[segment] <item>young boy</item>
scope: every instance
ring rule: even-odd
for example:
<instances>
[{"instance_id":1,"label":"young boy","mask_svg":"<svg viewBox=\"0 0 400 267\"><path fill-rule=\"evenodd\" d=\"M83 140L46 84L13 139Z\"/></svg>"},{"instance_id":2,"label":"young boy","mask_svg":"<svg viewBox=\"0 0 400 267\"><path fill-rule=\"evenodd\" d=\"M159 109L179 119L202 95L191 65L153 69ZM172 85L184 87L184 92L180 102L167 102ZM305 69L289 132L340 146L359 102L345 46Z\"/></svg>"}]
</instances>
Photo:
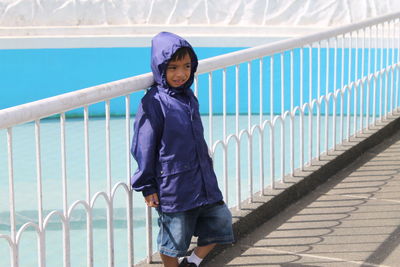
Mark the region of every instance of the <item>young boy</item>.
<instances>
[{"instance_id":1,"label":"young boy","mask_svg":"<svg viewBox=\"0 0 400 267\"><path fill-rule=\"evenodd\" d=\"M218 243L233 243L233 238L231 213L224 203L222 197L208 152L208 148L204 139L203 128L199 112L199 104L190 87L193 82L198 63L197 57L189 43L182 38L172 33L162 32L155 36L152 41L151 66L154 78L154 84L142 99L141 104L135 117L134 134L131 151L138 164L138 168L131 180L132 188L137 191L141 191L148 206L156 208L159 214L158 222L160 230L157 241L162 260L165 267L190 266L199 266L202 260L213 248ZM197 246L189 258L185 258L178 266L178 258L186 255L192 236L198 236Z\"/></svg>"}]
</instances>

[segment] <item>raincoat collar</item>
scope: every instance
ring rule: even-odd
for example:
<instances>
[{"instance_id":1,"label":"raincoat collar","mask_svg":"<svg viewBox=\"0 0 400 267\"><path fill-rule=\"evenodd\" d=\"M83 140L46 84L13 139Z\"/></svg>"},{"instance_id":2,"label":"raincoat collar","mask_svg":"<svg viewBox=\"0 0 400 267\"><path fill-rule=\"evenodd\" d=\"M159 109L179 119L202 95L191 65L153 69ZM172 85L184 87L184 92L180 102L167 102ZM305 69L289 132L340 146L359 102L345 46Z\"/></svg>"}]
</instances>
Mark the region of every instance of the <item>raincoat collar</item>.
<instances>
[{"instance_id":1,"label":"raincoat collar","mask_svg":"<svg viewBox=\"0 0 400 267\"><path fill-rule=\"evenodd\" d=\"M178 93L184 93L193 84L194 78L194 73L196 72L198 64L198 60L196 55L193 50L192 46L183 38L175 34L167 32L161 32L155 36L152 40L151 61L151 68L153 73L154 81L155 85L160 89L170 95L174 95ZM168 62L172 56L178 49L184 47L190 48L193 52L193 58L191 58L191 73L190 77L186 83L182 86L175 88L169 86L166 80L166 70Z\"/></svg>"}]
</instances>

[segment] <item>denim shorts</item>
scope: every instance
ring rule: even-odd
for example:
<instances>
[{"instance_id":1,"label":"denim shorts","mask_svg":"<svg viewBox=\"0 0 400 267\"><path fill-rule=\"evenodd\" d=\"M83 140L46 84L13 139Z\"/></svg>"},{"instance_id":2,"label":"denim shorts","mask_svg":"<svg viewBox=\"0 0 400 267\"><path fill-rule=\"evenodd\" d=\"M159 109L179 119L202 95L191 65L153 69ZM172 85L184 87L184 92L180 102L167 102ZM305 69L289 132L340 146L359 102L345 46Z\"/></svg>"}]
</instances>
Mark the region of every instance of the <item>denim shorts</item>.
<instances>
[{"instance_id":1,"label":"denim shorts","mask_svg":"<svg viewBox=\"0 0 400 267\"><path fill-rule=\"evenodd\" d=\"M167 213L159 212L159 217L158 222L160 229L157 241L160 253L172 257L181 257L185 256L190 244L192 236L197 236L197 246L205 246L211 244L226 244L234 242L232 227L232 216L226 205L222 201L217 203L203 206L183 212Z\"/></svg>"}]
</instances>

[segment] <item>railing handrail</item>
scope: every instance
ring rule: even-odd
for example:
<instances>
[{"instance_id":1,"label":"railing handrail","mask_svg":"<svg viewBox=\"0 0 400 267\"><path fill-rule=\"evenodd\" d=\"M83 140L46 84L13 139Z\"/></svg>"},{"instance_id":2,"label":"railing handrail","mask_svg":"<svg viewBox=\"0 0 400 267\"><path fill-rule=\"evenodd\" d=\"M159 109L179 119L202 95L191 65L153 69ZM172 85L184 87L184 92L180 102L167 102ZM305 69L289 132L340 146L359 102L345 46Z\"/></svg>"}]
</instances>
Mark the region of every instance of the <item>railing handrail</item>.
<instances>
[{"instance_id":1,"label":"railing handrail","mask_svg":"<svg viewBox=\"0 0 400 267\"><path fill-rule=\"evenodd\" d=\"M138 91L145 89L151 86L153 82L152 72L140 75L79 90L40 100L0 110L0 129L4 129L16 125L61 113L87 105L126 95ZM341 26L301 37L297 37L272 43L242 50L206 59L200 61L197 73L200 74L235 65L277 53L300 47L358 30L369 26L378 24L395 19L400 18L400 12L395 12L379 17L373 18L349 25Z\"/></svg>"},{"instance_id":2,"label":"railing handrail","mask_svg":"<svg viewBox=\"0 0 400 267\"><path fill-rule=\"evenodd\" d=\"M323 40L329 39L333 37L338 36L364 28L373 25L399 18L400 12L395 12L384 16L373 18L360 22L343 26L335 27L329 30L325 30L300 37L296 37L275 42L268 44L233 52L226 54L202 60L197 71L198 74L209 72L226 67L257 59L266 55L270 55L301 47L310 44Z\"/></svg>"},{"instance_id":3,"label":"railing handrail","mask_svg":"<svg viewBox=\"0 0 400 267\"><path fill-rule=\"evenodd\" d=\"M4 129L16 125L32 121L64 112L87 105L93 104L113 98L129 94L133 92L145 89L151 86L153 82L152 72L103 84L78 90L52 97L0 110L0 129Z\"/></svg>"}]
</instances>

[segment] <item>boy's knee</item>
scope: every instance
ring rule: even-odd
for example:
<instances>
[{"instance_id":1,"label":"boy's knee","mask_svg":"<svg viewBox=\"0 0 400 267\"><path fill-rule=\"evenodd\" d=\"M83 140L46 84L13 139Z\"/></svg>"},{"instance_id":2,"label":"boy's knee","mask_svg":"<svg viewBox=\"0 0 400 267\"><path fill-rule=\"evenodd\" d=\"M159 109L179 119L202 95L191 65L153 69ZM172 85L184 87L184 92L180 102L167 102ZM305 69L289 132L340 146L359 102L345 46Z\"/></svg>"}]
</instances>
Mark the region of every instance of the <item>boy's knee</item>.
<instances>
[{"instance_id":1,"label":"boy's knee","mask_svg":"<svg viewBox=\"0 0 400 267\"><path fill-rule=\"evenodd\" d=\"M219 222L224 225L226 226L227 224L230 225L232 224L232 215L230 211L225 204L224 204L219 211L218 218L219 216Z\"/></svg>"}]
</instances>

